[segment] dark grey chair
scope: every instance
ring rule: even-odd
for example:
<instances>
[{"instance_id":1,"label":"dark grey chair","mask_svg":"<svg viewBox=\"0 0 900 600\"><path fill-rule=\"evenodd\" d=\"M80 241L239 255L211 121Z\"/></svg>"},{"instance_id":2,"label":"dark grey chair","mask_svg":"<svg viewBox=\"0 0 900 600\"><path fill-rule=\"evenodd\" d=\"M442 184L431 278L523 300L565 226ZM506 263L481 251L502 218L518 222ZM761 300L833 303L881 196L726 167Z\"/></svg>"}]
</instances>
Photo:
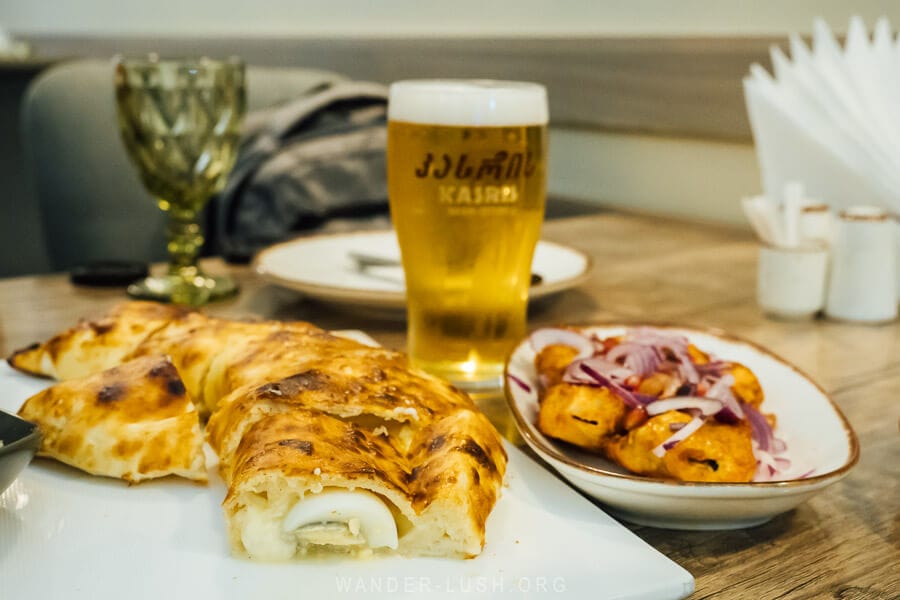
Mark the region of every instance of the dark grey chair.
<instances>
[{"instance_id":1,"label":"dark grey chair","mask_svg":"<svg viewBox=\"0 0 900 600\"><path fill-rule=\"evenodd\" d=\"M164 225L165 216L142 186L120 140L117 128L111 62L86 60L61 64L48 70L32 83L25 98L22 120L26 168L38 201L51 270L59 271L91 261L117 259L141 261L165 259ZM344 80L343 76L329 72L305 69L266 68L250 66L247 71L248 111L264 108L309 92L317 87Z\"/></svg>"}]
</instances>

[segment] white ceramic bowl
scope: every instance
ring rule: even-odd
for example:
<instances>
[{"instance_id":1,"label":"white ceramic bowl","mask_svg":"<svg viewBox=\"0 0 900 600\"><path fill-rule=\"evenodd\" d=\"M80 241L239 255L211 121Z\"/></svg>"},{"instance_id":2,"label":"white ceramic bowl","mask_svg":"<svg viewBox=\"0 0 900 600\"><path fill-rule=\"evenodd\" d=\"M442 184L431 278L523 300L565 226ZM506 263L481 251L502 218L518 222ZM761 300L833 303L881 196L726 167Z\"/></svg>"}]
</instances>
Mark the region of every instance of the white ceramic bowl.
<instances>
[{"instance_id":1,"label":"white ceramic bowl","mask_svg":"<svg viewBox=\"0 0 900 600\"><path fill-rule=\"evenodd\" d=\"M826 487L842 479L857 462L859 451L856 435L836 405L821 388L797 368L763 348L720 331L664 326L666 330L684 335L700 349L723 359L743 363L757 375L765 394L763 411L777 416L775 435L786 441L792 465L783 481L739 483L707 483L683 482L632 474L609 460L543 435L536 426L538 410L537 378L534 366L535 353L527 338L517 346L507 363L507 372L531 385L530 393L506 378L506 397L516 423L526 443L544 460L577 488L603 503L611 514L633 523L676 529L737 529L761 524L781 513L792 509ZM585 331L603 337L618 335L634 325L605 324L581 327ZM806 477L797 479L811 470L815 470Z\"/></svg>"}]
</instances>

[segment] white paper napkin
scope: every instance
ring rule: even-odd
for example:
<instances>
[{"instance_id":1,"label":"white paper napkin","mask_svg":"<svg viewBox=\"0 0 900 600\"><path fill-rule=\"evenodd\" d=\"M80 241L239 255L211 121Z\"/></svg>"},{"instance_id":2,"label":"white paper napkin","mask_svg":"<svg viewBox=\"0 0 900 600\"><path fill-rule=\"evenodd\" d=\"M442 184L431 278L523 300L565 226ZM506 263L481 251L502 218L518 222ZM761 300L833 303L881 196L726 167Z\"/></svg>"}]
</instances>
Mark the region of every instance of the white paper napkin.
<instances>
[{"instance_id":1,"label":"white paper napkin","mask_svg":"<svg viewBox=\"0 0 900 600\"><path fill-rule=\"evenodd\" d=\"M763 179L763 188L769 197L779 198L789 181L802 181L809 194L823 200L836 209L862 204L875 204L900 215L900 52L900 45L886 18L878 20L871 38L861 19L854 17L850 23L846 43L843 49L823 20L814 22L812 49L796 35L790 37L790 58L777 48L772 50L774 76L755 64L744 81L745 96Z\"/></svg>"}]
</instances>

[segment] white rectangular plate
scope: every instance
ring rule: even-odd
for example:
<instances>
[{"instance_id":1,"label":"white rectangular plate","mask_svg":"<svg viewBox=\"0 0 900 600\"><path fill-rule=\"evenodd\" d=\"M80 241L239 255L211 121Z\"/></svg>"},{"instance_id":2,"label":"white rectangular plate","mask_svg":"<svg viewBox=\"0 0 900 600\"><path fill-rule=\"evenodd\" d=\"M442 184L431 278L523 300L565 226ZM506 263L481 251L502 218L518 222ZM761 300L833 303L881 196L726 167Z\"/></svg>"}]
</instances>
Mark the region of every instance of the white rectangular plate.
<instances>
[{"instance_id":1,"label":"white rectangular plate","mask_svg":"<svg viewBox=\"0 0 900 600\"><path fill-rule=\"evenodd\" d=\"M360 595L367 598L399 595L479 598L514 597L525 595L601 599L676 599L690 595L694 586L692 575L652 548L508 443L509 459L507 484L487 524L487 543L481 556L471 560L382 558L360 561L340 560L262 564L230 556L220 504L227 490L215 471L216 459L207 446L211 480L207 487L172 478L129 486L122 481L90 476L46 459L36 459L0 498L0 588L3 598L37 599L150 600L342 598ZM50 383L18 374L4 364L0 366L0 408L15 413L25 399Z\"/></svg>"}]
</instances>

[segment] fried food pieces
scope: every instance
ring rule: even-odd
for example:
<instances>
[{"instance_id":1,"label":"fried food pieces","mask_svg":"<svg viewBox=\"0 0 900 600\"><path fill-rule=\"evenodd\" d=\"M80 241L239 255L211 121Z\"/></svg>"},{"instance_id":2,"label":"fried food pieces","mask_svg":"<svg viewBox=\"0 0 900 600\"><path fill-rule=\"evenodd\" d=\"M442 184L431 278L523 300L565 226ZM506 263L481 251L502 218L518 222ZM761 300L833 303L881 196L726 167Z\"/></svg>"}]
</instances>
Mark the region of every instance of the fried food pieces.
<instances>
[{"instance_id":1,"label":"fried food pieces","mask_svg":"<svg viewBox=\"0 0 900 600\"><path fill-rule=\"evenodd\" d=\"M132 483L173 474L205 483L207 476L203 446L204 439L197 412L175 368L166 357L155 356L137 359L88 377L59 383L28 399L18 412L20 416L39 425L44 436L38 455L50 457L95 475L121 478Z\"/></svg>"},{"instance_id":2,"label":"fried food pieces","mask_svg":"<svg viewBox=\"0 0 900 600\"><path fill-rule=\"evenodd\" d=\"M626 411L625 403L609 389L560 382L548 388L541 402L538 424L539 429L546 434L590 450L599 451L603 448L607 437L622 427Z\"/></svg>"},{"instance_id":3,"label":"fried food pieces","mask_svg":"<svg viewBox=\"0 0 900 600\"><path fill-rule=\"evenodd\" d=\"M742 407L759 408L765 396L755 374L742 364L717 360L683 338L659 330L641 329L605 339L591 338L595 354L586 357L571 345L548 343L536 349L534 362L539 384L538 428L546 435L603 455L636 474L687 481L744 482L753 480L759 464L753 428L744 417ZM544 330L534 339L553 340L553 331ZM571 339L573 329L561 330L557 339Z\"/></svg>"},{"instance_id":4,"label":"fried food pieces","mask_svg":"<svg viewBox=\"0 0 900 600\"><path fill-rule=\"evenodd\" d=\"M672 435L671 424L676 423L686 425L692 418L685 413L672 410L650 418L646 423L629 431L624 435L612 435L606 439L603 450L609 458L633 472L644 475L673 478L685 481L730 482L751 481L756 469L756 461L752 449L749 426L735 426L712 422L705 425L660 457L653 453L653 449L664 443Z\"/></svg>"}]
</instances>

